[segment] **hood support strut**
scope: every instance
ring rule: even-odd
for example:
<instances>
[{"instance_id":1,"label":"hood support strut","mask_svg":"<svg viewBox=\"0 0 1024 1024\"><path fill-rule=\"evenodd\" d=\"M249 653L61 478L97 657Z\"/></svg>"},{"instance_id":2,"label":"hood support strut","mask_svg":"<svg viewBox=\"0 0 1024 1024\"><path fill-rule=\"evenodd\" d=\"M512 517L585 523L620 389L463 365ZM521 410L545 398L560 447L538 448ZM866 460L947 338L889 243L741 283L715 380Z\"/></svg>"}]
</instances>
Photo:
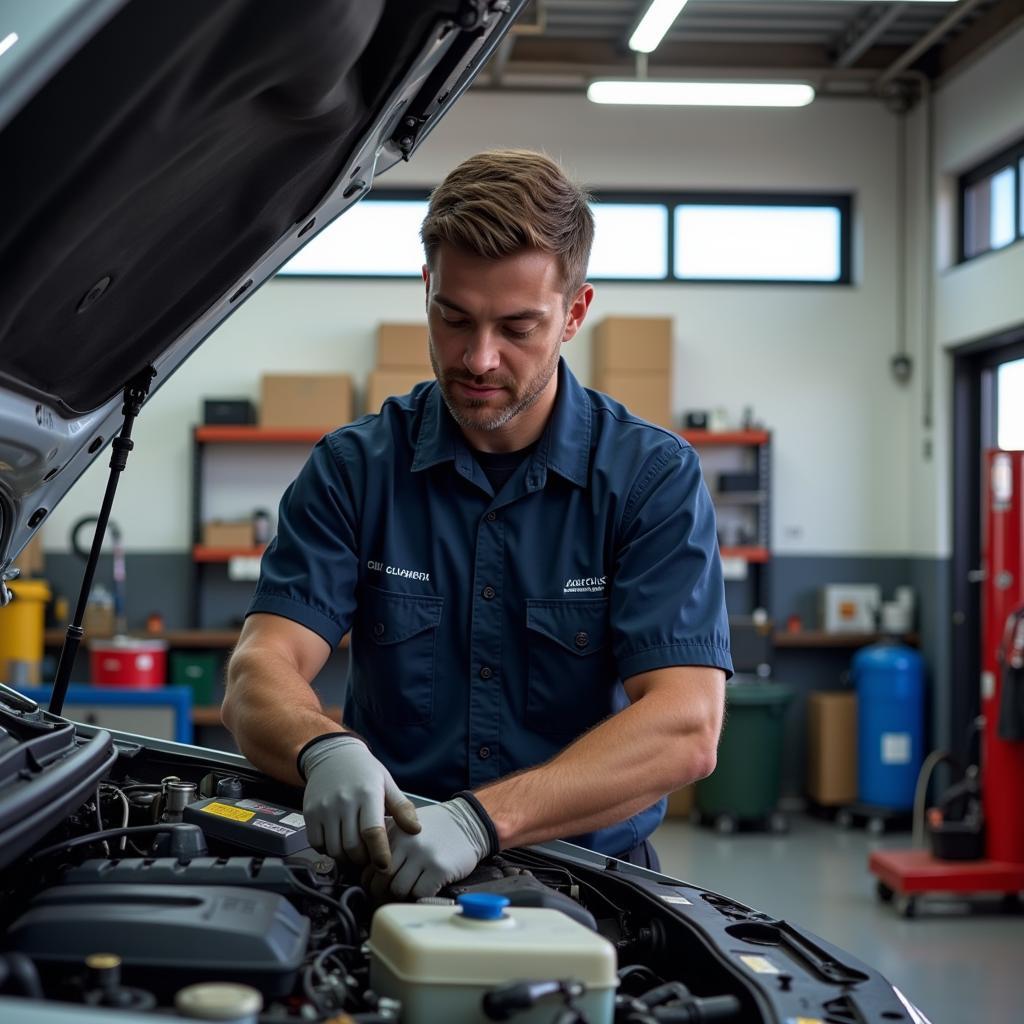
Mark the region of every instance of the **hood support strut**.
<instances>
[{"instance_id":1,"label":"hood support strut","mask_svg":"<svg viewBox=\"0 0 1024 1024\"><path fill-rule=\"evenodd\" d=\"M127 384L124 390L123 425L119 433L113 438L109 478L97 522L89 557L85 571L73 620L68 626L57 669L49 707L50 713L59 715L62 711L75 658L84 635L82 624L121 472L125 469L128 457L134 446L131 436L133 425L149 392L152 379L157 375L153 366L148 366Z\"/></svg>"}]
</instances>

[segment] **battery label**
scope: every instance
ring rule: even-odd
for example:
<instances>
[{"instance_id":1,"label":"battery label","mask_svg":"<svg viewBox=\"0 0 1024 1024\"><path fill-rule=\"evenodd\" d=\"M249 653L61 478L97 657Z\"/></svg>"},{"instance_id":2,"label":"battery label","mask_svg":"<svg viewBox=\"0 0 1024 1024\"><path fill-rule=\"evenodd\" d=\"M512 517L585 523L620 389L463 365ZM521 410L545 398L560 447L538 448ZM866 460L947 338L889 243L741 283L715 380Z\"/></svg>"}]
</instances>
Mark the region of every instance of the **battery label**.
<instances>
[{"instance_id":1,"label":"battery label","mask_svg":"<svg viewBox=\"0 0 1024 1024\"><path fill-rule=\"evenodd\" d=\"M759 974L766 974L775 975L779 973L778 968L769 960L766 957L754 955L740 955L739 959L749 968L753 971Z\"/></svg>"},{"instance_id":2,"label":"battery label","mask_svg":"<svg viewBox=\"0 0 1024 1024\"><path fill-rule=\"evenodd\" d=\"M261 819L258 819L252 822L252 826L258 828L276 833L286 837L294 835L296 830L292 829L286 828L279 824Z\"/></svg>"},{"instance_id":3,"label":"battery label","mask_svg":"<svg viewBox=\"0 0 1024 1024\"><path fill-rule=\"evenodd\" d=\"M247 822L255 816L255 812L224 804L216 802L207 805L201 809L203 812L241 822Z\"/></svg>"},{"instance_id":4,"label":"battery label","mask_svg":"<svg viewBox=\"0 0 1024 1024\"><path fill-rule=\"evenodd\" d=\"M236 802L236 806L244 808L272 817L280 817L286 813L286 809L284 809L261 803L253 800L245 799Z\"/></svg>"},{"instance_id":5,"label":"battery label","mask_svg":"<svg viewBox=\"0 0 1024 1024\"><path fill-rule=\"evenodd\" d=\"M305 824L304 817L300 814L296 813L292 813L281 819L281 824L299 829L304 828Z\"/></svg>"},{"instance_id":6,"label":"battery label","mask_svg":"<svg viewBox=\"0 0 1024 1024\"><path fill-rule=\"evenodd\" d=\"M881 737L881 763L887 765L896 765L909 764L911 760L911 736L907 733L883 733Z\"/></svg>"}]
</instances>

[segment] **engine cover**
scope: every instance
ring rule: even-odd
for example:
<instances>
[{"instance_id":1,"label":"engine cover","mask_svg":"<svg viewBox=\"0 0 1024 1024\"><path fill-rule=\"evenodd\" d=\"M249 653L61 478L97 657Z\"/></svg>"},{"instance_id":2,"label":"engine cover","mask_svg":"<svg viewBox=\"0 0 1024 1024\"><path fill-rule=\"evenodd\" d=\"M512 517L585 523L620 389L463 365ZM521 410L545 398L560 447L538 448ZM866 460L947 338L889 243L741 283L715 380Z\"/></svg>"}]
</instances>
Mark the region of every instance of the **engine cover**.
<instances>
[{"instance_id":1,"label":"engine cover","mask_svg":"<svg viewBox=\"0 0 1024 1024\"><path fill-rule=\"evenodd\" d=\"M9 947L29 955L41 969L65 973L93 953L115 953L121 958L126 983L158 992L203 980L233 981L253 985L270 998L289 994L306 953L311 923L281 895L252 888L212 887L185 888L174 885L93 884L56 886L41 892L9 930Z\"/></svg>"}]
</instances>

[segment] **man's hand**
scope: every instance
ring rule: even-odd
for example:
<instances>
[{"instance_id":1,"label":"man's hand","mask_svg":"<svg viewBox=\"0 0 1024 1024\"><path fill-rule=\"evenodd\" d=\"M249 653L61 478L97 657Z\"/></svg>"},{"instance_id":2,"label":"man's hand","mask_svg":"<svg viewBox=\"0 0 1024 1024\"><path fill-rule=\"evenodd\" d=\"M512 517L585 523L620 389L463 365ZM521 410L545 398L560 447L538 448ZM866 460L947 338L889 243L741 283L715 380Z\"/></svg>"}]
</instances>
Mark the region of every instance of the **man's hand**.
<instances>
[{"instance_id":1,"label":"man's hand","mask_svg":"<svg viewBox=\"0 0 1024 1024\"><path fill-rule=\"evenodd\" d=\"M393 826L389 830L392 853L391 870L375 873L369 884L370 892L379 899L389 893L393 896L416 899L435 895L444 885L466 878L483 858L494 852L493 826L484 823L467 800L457 797L446 802L421 808L420 812L421 832L416 835L405 834Z\"/></svg>"},{"instance_id":2,"label":"man's hand","mask_svg":"<svg viewBox=\"0 0 1024 1024\"><path fill-rule=\"evenodd\" d=\"M402 793L387 770L370 752L366 744L356 736L341 734L319 740L304 753L301 760L302 773L307 780L303 808L310 845L341 862L364 867L369 861L377 871L388 872L392 860L385 823L385 812L393 815L396 835L419 833L421 827L414 806Z\"/></svg>"}]
</instances>

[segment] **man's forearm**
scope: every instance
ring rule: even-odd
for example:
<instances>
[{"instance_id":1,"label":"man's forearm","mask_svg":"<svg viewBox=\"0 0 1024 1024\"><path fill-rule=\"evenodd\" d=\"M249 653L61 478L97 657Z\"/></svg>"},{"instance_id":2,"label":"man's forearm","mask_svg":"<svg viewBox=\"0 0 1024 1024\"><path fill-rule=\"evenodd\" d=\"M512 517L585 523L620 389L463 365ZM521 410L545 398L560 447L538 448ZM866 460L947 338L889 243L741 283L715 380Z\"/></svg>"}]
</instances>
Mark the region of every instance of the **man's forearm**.
<instances>
[{"instance_id":1,"label":"man's forearm","mask_svg":"<svg viewBox=\"0 0 1024 1024\"><path fill-rule=\"evenodd\" d=\"M626 819L660 799L663 795L708 774L714 768L714 753L721 720L719 713L691 715L681 711L679 698L670 692L653 692L645 696L589 732L546 764L483 787L475 793L496 826L502 849L593 831Z\"/></svg>"},{"instance_id":2,"label":"man's forearm","mask_svg":"<svg viewBox=\"0 0 1024 1024\"><path fill-rule=\"evenodd\" d=\"M283 781L299 785L303 782L296 769L296 755L310 739L320 734L341 730L341 726L324 713L311 687L286 659L263 650L253 650L232 658L227 693L222 710L222 720L232 733L242 753L261 770Z\"/></svg>"}]
</instances>

